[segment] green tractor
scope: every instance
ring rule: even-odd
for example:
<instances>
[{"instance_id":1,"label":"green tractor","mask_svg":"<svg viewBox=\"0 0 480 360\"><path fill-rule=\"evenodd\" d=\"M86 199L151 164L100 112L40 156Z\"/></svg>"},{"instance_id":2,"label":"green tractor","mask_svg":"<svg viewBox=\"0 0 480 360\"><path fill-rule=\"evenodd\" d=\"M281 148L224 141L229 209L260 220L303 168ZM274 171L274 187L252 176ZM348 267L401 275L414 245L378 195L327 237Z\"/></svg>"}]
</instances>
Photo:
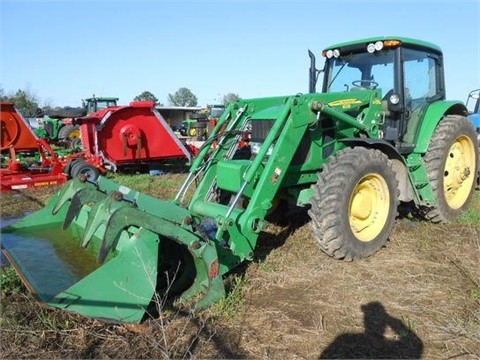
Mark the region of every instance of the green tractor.
<instances>
[{"instance_id":1,"label":"green tractor","mask_svg":"<svg viewBox=\"0 0 480 360\"><path fill-rule=\"evenodd\" d=\"M184 121L184 125L180 131L181 135L186 136L195 137L199 140L205 140L211 130L213 130L219 119L225 110L225 105L207 105L206 107L198 111L191 114L189 119Z\"/></svg>"},{"instance_id":2,"label":"green tractor","mask_svg":"<svg viewBox=\"0 0 480 360\"><path fill-rule=\"evenodd\" d=\"M55 108L46 112L47 117L42 120L43 126L35 130L36 135L42 138L48 139L49 141L67 144L70 145L75 145L75 139L80 139L80 130L78 125L73 124L72 118L84 116L111 106L117 106L118 98L110 97L96 97L93 94L93 97L82 100L83 106L78 108L71 107Z\"/></svg>"},{"instance_id":3,"label":"green tractor","mask_svg":"<svg viewBox=\"0 0 480 360\"><path fill-rule=\"evenodd\" d=\"M311 218L312 238L329 257L347 260L366 258L386 245L401 203L406 203L432 222L449 222L468 208L475 187L478 153L477 135L463 102L445 100L443 57L440 47L427 42L402 37L375 37L331 46L323 51L326 66L320 71L315 68L315 57L311 52L310 90L308 94L241 100L229 104L191 166L189 174L173 199L165 201L138 192L103 177L93 184L81 176L71 181L41 210L2 230L2 244L5 254L38 299L50 306L109 321L137 323L148 317L157 296L173 298L196 309L209 306L226 295L222 276L243 262L253 259L258 239L269 215L279 203L305 208ZM323 71L322 93L316 93L317 80Z\"/></svg>"}]
</instances>

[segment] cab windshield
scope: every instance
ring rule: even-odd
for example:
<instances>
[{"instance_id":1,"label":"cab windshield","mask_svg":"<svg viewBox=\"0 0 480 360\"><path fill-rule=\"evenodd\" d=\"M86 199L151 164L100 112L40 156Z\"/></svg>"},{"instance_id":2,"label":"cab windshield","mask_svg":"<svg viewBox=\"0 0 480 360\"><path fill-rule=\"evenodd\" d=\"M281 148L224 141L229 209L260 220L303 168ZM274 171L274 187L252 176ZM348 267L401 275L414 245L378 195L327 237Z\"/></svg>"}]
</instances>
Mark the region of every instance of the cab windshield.
<instances>
[{"instance_id":1,"label":"cab windshield","mask_svg":"<svg viewBox=\"0 0 480 360\"><path fill-rule=\"evenodd\" d=\"M394 88L394 50L389 49L373 53L352 53L336 58L327 59L324 88L324 92L340 92L367 89L381 88L384 94L389 90Z\"/></svg>"}]
</instances>

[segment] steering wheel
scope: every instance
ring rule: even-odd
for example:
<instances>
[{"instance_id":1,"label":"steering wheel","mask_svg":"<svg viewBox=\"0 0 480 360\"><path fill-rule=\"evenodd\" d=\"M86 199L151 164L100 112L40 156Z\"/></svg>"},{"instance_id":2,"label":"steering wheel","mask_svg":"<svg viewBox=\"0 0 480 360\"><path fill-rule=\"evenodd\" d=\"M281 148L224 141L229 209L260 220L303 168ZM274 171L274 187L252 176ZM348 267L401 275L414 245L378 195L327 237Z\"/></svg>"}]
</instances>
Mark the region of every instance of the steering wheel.
<instances>
[{"instance_id":1,"label":"steering wheel","mask_svg":"<svg viewBox=\"0 0 480 360\"><path fill-rule=\"evenodd\" d=\"M352 82L352 84L353 86L360 89L367 89L372 88L370 89L375 89L379 84L373 80L356 80ZM368 86L365 86L365 84L368 84Z\"/></svg>"}]
</instances>

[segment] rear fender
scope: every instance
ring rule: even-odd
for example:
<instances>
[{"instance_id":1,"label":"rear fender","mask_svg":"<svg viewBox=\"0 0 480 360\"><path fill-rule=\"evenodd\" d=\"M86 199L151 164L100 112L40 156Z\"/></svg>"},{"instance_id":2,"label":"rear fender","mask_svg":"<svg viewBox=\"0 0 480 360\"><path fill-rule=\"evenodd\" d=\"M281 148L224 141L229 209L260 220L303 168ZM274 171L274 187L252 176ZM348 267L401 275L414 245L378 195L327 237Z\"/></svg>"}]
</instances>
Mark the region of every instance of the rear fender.
<instances>
[{"instance_id":1,"label":"rear fender","mask_svg":"<svg viewBox=\"0 0 480 360\"><path fill-rule=\"evenodd\" d=\"M438 101L429 105L419 129L416 144L413 152L422 154L426 152L427 150L434 132L438 124L445 115L459 115L466 116L468 113L467 109L463 103L459 101Z\"/></svg>"}]
</instances>

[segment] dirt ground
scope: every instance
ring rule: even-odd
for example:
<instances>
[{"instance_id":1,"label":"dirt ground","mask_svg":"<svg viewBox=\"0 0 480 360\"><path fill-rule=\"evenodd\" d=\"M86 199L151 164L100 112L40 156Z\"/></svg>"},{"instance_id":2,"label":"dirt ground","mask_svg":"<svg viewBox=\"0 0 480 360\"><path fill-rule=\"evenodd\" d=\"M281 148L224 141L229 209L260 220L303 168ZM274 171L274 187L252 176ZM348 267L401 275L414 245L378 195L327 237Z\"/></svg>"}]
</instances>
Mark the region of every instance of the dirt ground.
<instances>
[{"instance_id":1,"label":"dirt ground","mask_svg":"<svg viewBox=\"0 0 480 360\"><path fill-rule=\"evenodd\" d=\"M366 260L347 262L330 259L319 250L313 239L307 217L301 213L291 217L291 224L268 225L260 237L256 260L244 266L225 280L234 285L226 302L192 316L182 312L170 312L137 328L108 324L55 310L41 309L26 293L2 295L1 336L2 358L235 358L262 359L381 358L468 359L480 359L480 226L462 222L446 225L437 225L410 219L398 219L387 247ZM32 192L27 195L1 195L1 217L15 213L10 204L22 203L21 209L38 209L49 195ZM480 197L477 191L474 207L480 213Z\"/></svg>"}]
</instances>

